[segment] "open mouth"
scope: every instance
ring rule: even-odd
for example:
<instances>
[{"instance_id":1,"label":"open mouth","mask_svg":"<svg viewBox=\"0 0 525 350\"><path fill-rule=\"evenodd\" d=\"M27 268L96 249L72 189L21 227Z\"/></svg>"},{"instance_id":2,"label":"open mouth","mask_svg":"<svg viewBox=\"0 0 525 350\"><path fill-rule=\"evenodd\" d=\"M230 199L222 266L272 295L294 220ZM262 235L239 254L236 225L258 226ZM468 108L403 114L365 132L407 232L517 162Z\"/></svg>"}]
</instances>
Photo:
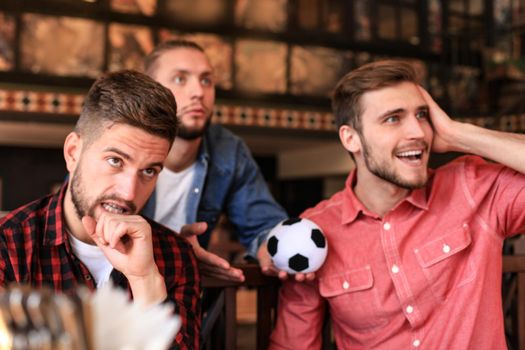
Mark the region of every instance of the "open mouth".
<instances>
[{"instance_id":1,"label":"open mouth","mask_svg":"<svg viewBox=\"0 0 525 350\"><path fill-rule=\"evenodd\" d=\"M417 163L418 165L421 161L423 156L423 150L412 150L408 151L405 151L397 153L396 152L396 157L405 162L413 163Z\"/></svg>"},{"instance_id":2,"label":"open mouth","mask_svg":"<svg viewBox=\"0 0 525 350\"><path fill-rule=\"evenodd\" d=\"M124 215L129 214L131 213L129 209L127 207L121 206L115 203L111 203L105 202L100 204L105 211L115 214L120 214Z\"/></svg>"}]
</instances>

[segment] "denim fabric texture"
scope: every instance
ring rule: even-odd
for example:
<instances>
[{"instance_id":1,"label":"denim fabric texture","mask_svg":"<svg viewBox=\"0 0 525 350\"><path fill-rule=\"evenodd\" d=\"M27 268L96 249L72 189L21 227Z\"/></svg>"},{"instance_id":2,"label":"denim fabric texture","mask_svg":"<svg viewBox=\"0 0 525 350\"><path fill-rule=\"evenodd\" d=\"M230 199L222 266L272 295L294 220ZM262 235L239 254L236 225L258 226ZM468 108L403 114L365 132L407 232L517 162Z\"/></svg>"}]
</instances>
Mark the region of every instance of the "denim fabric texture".
<instances>
[{"instance_id":1,"label":"denim fabric texture","mask_svg":"<svg viewBox=\"0 0 525 350\"><path fill-rule=\"evenodd\" d=\"M198 237L201 245L206 248L209 243L211 231L215 228L221 213L225 213L234 227L242 244L247 248L250 255L254 256L258 247L265 239L270 229L286 218L287 214L272 196L262 175L247 146L241 139L225 128L217 124L211 124L205 134L198 154L193 185L192 184L186 216L186 222L191 223L203 221L209 225L206 232ZM154 217L156 201L156 192L154 192L144 208L142 213L150 218Z\"/></svg>"}]
</instances>

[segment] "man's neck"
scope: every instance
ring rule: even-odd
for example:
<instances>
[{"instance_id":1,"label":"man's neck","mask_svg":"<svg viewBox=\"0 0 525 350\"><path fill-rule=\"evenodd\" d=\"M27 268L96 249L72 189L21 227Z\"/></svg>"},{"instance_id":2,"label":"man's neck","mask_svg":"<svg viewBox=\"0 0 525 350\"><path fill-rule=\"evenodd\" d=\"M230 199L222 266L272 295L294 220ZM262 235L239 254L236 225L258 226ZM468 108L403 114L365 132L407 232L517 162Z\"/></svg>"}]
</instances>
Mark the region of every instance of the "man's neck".
<instances>
[{"instance_id":1,"label":"man's neck","mask_svg":"<svg viewBox=\"0 0 525 350\"><path fill-rule=\"evenodd\" d=\"M377 177L369 172L364 172L360 173L358 167L357 174L357 180L353 190L356 196L368 210L382 217L398 203L410 194L410 190L398 186Z\"/></svg>"},{"instance_id":2,"label":"man's neck","mask_svg":"<svg viewBox=\"0 0 525 350\"><path fill-rule=\"evenodd\" d=\"M180 172L184 170L190 166L196 161L200 146L202 142L202 137L192 140L187 140L177 137L174 142L171 148L167 158L165 162L165 167L170 170L174 172Z\"/></svg>"}]
</instances>

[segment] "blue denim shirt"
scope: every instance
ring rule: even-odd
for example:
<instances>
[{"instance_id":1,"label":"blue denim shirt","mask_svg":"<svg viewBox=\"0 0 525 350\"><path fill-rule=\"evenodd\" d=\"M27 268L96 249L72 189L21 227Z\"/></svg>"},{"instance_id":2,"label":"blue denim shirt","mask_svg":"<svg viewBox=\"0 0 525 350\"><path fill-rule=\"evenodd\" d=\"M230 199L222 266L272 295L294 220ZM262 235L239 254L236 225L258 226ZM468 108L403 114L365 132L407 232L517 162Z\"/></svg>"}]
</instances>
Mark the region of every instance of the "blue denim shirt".
<instances>
[{"instance_id":1,"label":"blue denim shirt","mask_svg":"<svg viewBox=\"0 0 525 350\"><path fill-rule=\"evenodd\" d=\"M209 243L211 231L215 228L221 213L224 211L237 232L240 242L246 247L251 255L255 255L258 246L266 237L268 231L281 221L287 218L287 214L281 206L274 200L258 167L244 142L228 130L217 124L211 124L205 134L198 154L194 178L190 193L186 216L186 222L191 223L203 221L208 224L208 230L203 234L198 236L201 246L206 247ZM143 214L151 218L155 217L156 193L154 191L143 210Z\"/></svg>"}]
</instances>

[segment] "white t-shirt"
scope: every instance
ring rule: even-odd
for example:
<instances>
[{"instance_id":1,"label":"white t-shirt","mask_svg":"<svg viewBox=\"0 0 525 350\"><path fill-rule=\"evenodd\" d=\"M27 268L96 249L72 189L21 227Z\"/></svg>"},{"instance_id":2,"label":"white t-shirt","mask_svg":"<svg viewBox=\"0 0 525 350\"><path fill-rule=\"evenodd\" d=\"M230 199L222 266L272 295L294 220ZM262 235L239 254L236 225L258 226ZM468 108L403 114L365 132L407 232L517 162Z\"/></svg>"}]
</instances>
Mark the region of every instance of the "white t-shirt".
<instances>
[{"instance_id":1,"label":"white t-shirt","mask_svg":"<svg viewBox=\"0 0 525 350\"><path fill-rule=\"evenodd\" d=\"M195 162L191 166L180 172L174 172L166 168L163 169L159 175L156 186L156 204L154 220L168 227L177 232L180 232L181 227L186 224L186 211L190 189L192 185L195 172Z\"/></svg>"},{"instance_id":2,"label":"white t-shirt","mask_svg":"<svg viewBox=\"0 0 525 350\"><path fill-rule=\"evenodd\" d=\"M74 237L71 233L69 235L71 246L75 255L88 269L95 280L97 288L99 288L106 284L109 280L113 267L100 248L95 245L91 245L83 242Z\"/></svg>"}]
</instances>

